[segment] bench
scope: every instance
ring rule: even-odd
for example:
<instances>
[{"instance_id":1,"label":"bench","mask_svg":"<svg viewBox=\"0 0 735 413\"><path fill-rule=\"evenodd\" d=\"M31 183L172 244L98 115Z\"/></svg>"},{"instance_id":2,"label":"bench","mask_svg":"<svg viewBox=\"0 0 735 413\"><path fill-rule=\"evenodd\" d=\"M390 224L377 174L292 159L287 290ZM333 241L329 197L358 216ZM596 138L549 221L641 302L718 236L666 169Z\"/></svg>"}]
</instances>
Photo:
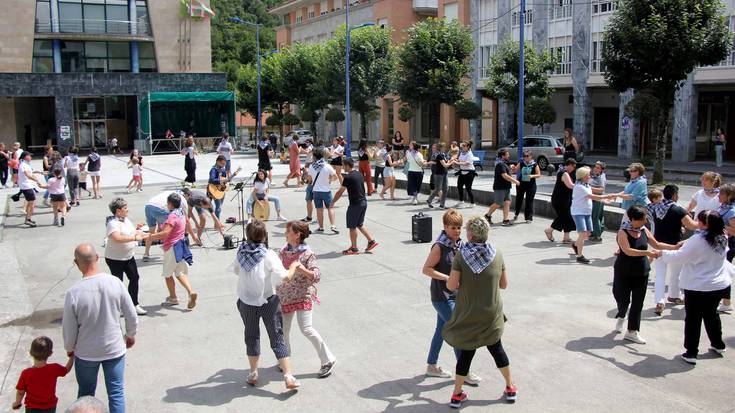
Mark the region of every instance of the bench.
<instances>
[{"instance_id":1,"label":"bench","mask_svg":"<svg viewBox=\"0 0 735 413\"><path fill-rule=\"evenodd\" d=\"M476 159L473 163L473 165L477 168L479 166L480 170L484 171L483 165L485 160L486 152L487 151L481 150L477 150L479 151L474 151L472 152Z\"/></svg>"}]
</instances>

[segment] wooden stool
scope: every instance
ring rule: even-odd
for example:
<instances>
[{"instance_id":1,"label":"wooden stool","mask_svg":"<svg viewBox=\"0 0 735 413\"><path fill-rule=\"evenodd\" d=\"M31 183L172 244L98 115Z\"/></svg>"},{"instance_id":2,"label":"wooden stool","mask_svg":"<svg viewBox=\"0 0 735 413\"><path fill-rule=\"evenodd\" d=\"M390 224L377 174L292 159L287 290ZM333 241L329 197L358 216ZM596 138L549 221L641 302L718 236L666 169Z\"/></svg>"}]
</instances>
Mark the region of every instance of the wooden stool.
<instances>
[{"instance_id":1,"label":"wooden stool","mask_svg":"<svg viewBox=\"0 0 735 413\"><path fill-rule=\"evenodd\" d=\"M253 204L253 216L257 219L263 221L268 221L270 214L270 201L263 202L263 206L256 200Z\"/></svg>"}]
</instances>

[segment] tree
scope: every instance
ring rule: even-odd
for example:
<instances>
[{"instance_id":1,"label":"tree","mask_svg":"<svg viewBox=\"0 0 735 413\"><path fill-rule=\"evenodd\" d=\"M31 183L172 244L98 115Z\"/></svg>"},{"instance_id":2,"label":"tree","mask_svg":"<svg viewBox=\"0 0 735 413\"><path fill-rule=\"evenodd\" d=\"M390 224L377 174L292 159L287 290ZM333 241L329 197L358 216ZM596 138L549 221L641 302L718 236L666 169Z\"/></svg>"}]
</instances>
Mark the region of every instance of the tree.
<instances>
[{"instance_id":1,"label":"tree","mask_svg":"<svg viewBox=\"0 0 735 413\"><path fill-rule=\"evenodd\" d=\"M327 92L330 89L326 87L327 78L322 75L326 50L323 44L303 44L297 43L281 51L281 81L279 85L284 95L289 96L291 102L300 105L300 119L310 122L313 135L316 139L316 123L323 108L337 99L330 96Z\"/></svg>"},{"instance_id":2,"label":"tree","mask_svg":"<svg viewBox=\"0 0 735 413\"><path fill-rule=\"evenodd\" d=\"M605 37L605 47L603 51L603 60L606 66L605 79L611 87L620 92L630 89L645 90L659 102L660 108L656 125L656 146L653 183L663 182L663 166L669 129L669 118L676 92L688 75L698 66L712 65L724 59L732 46L731 38L723 13L722 3L718 0L624 0L619 3L618 10L610 19Z\"/></svg>"},{"instance_id":3,"label":"tree","mask_svg":"<svg viewBox=\"0 0 735 413\"><path fill-rule=\"evenodd\" d=\"M351 31L350 76L350 108L360 115L360 139L367 139L367 114L372 110L377 109L375 102L377 98L387 95L392 89L392 77L395 70L395 60L394 51L391 45L390 31L385 28L374 26ZM326 45L323 78L329 81L325 84L327 95L337 101L345 102L345 63L346 33L343 25Z\"/></svg>"},{"instance_id":4,"label":"tree","mask_svg":"<svg viewBox=\"0 0 735 413\"><path fill-rule=\"evenodd\" d=\"M476 119L480 117L482 113L482 108L473 101L467 99L463 99L455 103L455 112L458 117L462 119L468 119L466 120Z\"/></svg>"},{"instance_id":5,"label":"tree","mask_svg":"<svg viewBox=\"0 0 735 413\"><path fill-rule=\"evenodd\" d=\"M491 58L488 73L488 80L486 84L486 91L491 98L504 100L513 106L514 121L513 126L513 138L517 138L517 116L519 100L519 88L520 50L518 42L510 41L503 41L497 51ZM549 73L554 69L555 63L550 54L546 51L537 54L530 44L525 44L524 49L524 100L529 101L535 98L545 100L549 98L553 91L549 84Z\"/></svg>"},{"instance_id":6,"label":"tree","mask_svg":"<svg viewBox=\"0 0 735 413\"><path fill-rule=\"evenodd\" d=\"M211 20L211 38L212 60L213 67L220 72L221 64L234 61L244 64L256 62L255 45L256 36L254 27L228 22L230 17L238 17L246 21L263 24L260 30L260 44L261 50L269 50L275 48L275 32L273 28L279 24L278 17L273 15L269 14L260 0L211 0L211 6L217 15Z\"/></svg>"},{"instance_id":7,"label":"tree","mask_svg":"<svg viewBox=\"0 0 735 413\"><path fill-rule=\"evenodd\" d=\"M556 118L556 112L550 100L548 99L532 98L525 102L524 111L524 122L538 127L542 128L544 124L549 124L555 122Z\"/></svg>"},{"instance_id":8,"label":"tree","mask_svg":"<svg viewBox=\"0 0 735 413\"><path fill-rule=\"evenodd\" d=\"M470 31L456 21L448 22L443 19L428 18L413 25L408 31L408 36L404 44L399 48L396 81L396 89L402 101L412 108L427 104L453 104L463 98L468 86L468 77L471 67L470 59L475 48Z\"/></svg>"},{"instance_id":9,"label":"tree","mask_svg":"<svg viewBox=\"0 0 735 413\"><path fill-rule=\"evenodd\" d=\"M344 113L340 109L333 107L326 112L325 116L325 120L333 123L333 134L336 135L337 133L337 123L343 121L344 121L345 117Z\"/></svg>"}]
</instances>

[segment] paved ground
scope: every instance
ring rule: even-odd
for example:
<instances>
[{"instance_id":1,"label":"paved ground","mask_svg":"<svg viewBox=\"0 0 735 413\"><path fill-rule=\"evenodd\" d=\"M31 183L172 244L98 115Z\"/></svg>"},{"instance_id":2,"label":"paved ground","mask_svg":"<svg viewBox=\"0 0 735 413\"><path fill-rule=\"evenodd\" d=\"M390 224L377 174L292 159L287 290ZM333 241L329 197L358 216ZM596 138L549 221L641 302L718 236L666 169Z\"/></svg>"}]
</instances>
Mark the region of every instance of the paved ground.
<instances>
[{"instance_id":1,"label":"paved ground","mask_svg":"<svg viewBox=\"0 0 735 413\"><path fill-rule=\"evenodd\" d=\"M347 235L314 235L308 240L318 256L324 279L319 285L320 306L316 306L315 325L339 360L334 376L323 380L315 378L320 363L309 343L296 331L292 332L294 370L304 386L296 393L286 392L266 343L263 352L262 385L252 389L244 383L247 372L241 322L235 307L236 277L224 271L234 258L234 252L220 249L221 237L212 232L204 237L205 248L195 248L191 281L202 298L193 313L159 307L166 292L160 273L160 250L154 250L155 261L139 264L141 271L141 303L150 313L141 319L137 344L127 355L126 389L129 411L184 412L300 411L403 412L409 413L446 411L452 381L424 377L425 359L435 320L428 293L429 280L419 272L430 246L410 242L410 216L420 210L434 216L434 233L440 229L440 213L399 201L391 202L370 199L367 225L381 244L372 254L344 257L337 252L346 247ZM503 339L519 391L519 402L512 408L519 411L733 411L731 377L735 364L731 353L722 358L706 353L695 368L674 358L682 351L684 313L681 307L667 308L664 318L654 320L652 291L646 298L641 334L649 341L646 345L629 344L612 334L614 303L611 292L613 236L607 233L603 244L591 246L585 254L593 260L589 267L574 263L569 248L546 241L541 230L550 222L539 217L533 224L494 228L490 239L505 255L511 283L503 295L508 321ZM19 371L30 364L26 351L33 336L48 334L58 345L53 361L63 362L60 322L65 291L80 277L71 260L72 249L78 242L102 243L107 201L117 193L129 199L132 220L142 220L145 201L164 187L173 187L171 176L182 178L181 157L146 157L145 192L127 195L120 189L108 189L102 201L85 200L72 211L64 229L50 227L50 210L39 209L37 229L22 229L20 211L12 204L0 250L10 263L0 271L0 364L3 376L0 410L8 410ZM464 410L477 412L503 409L501 379L487 353L479 351L472 370L485 379L478 388L468 388L470 399ZM303 192L278 187L273 191L284 199L284 214L291 219L303 217ZM129 180L126 169L105 158L105 184L112 185ZM59 380L58 393L61 407L73 401L77 390L73 376ZM727 346L735 348L735 321L731 315L722 317ZM283 223L271 221L269 225L272 247L284 245ZM441 353L441 365L451 369L453 356L447 347ZM253 155L240 155L235 163L253 169ZM345 198L337 210L339 228L344 229ZM235 202L226 202L223 217L237 214ZM280 182L287 166L277 165L275 182ZM483 213L485 208L461 210L466 215ZM201 178L208 162L200 158ZM11 270L15 256L21 274ZM97 396L106 398L101 380ZM702 350L709 344L703 337Z\"/></svg>"}]
</instances>

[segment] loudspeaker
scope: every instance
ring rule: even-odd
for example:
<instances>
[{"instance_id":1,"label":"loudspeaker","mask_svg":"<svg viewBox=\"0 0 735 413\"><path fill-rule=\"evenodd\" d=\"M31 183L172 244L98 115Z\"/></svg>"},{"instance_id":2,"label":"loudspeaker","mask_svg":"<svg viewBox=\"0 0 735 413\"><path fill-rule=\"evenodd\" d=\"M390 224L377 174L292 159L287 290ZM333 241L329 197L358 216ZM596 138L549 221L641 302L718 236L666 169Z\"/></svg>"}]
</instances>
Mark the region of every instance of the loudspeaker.
<instances>
[{"instance_id":1,"label":"loudspeaker","mask_svg":"<svg viewBox=\"0 0 735 413\"><path fill-rule=\"evenodd\" d=\"M412 241L420 243L432 242L432 217L419 212L418 214L412 216Z\"/></svg>"},{"instance_id":2,"label":"loudspeaker","mask_svg":"<svg viewBox=\"0 0 735 413\"><path fill-rule=\"evenodd\" d=\"M223 247L226 249L233 249L238 242L239 244L239 239L236 238L231 235L225 235L224 238L224 243Z\"/></svg>"}]
</instances>

